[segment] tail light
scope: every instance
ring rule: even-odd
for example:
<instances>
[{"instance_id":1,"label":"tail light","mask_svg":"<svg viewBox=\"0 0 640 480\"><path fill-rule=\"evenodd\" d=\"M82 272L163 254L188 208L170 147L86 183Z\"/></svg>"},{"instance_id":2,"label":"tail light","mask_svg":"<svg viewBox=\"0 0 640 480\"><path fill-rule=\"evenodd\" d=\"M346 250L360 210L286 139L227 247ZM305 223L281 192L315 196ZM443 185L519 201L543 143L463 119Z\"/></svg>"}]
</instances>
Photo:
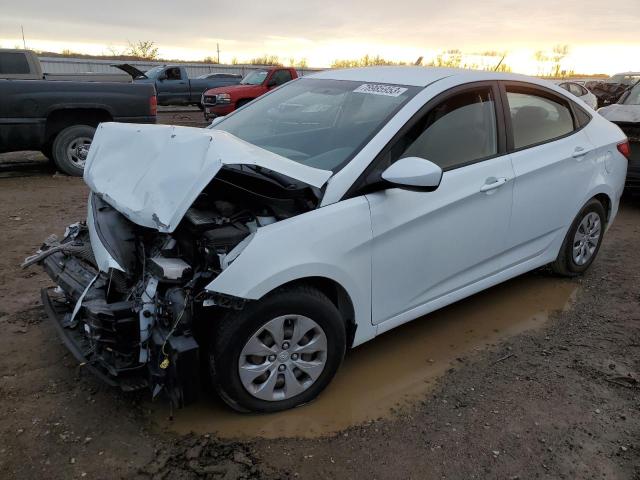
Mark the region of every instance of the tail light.
<instances>
[{"instance_id":1,"label":"tail light","mask_svg":"<svg viewBox=\"0 0 640 480\"><path fill-rule=\"evenodd\" d=\"M152 116L156 116L157 114L157 97L154 95L149 98L149 105L150 115Z\"/></svg>"},{"instance_id":2,"label":"tail light","mask_svg":"<svg viewBox=\"0 0 640 480\"><path fill-rule=\"evenodd\" d=\"M631 153L630 145L628 139L627 140L618 144L617 147L618 151L628 159L630 159Z\"/></svg>"}]
</instances>

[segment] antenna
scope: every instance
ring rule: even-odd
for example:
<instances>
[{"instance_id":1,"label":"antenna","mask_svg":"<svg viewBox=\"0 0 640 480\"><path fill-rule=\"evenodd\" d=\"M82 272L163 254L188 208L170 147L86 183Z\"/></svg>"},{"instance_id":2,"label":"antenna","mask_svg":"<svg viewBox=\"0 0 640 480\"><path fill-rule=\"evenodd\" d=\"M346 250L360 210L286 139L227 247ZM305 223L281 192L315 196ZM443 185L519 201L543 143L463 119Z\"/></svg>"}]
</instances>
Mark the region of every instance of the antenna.
<instances>
[{"instance_id":1,"label":"antenna","mask_svg":"<svg viewBox=\"0 0 640 480\"><path fill-rule=\"evenodd\" d=\"M23 42L23 46L26 51L26 47L27 49L25 39L24 33L24 30L23 25L21 25L21 29Z\"/></svg>"},{"instance_id":2,"label":"antenna","mask_svg":"<svg viewBox=\"0 0 640 480\"><path fill-rule=\"evenodd\" d=\"M502 57L498 63L495 67L493 71L497 71L500 66L505 58L506 57L506 53L504 53Z\"/></svg>"},{"instance_id":3,"label":"antenna","mask_svg":"<svg viewBox=\"0 0 640 480\"><path fill-rule=\"evenodd\" d=\"M217 63L220 64L220 52L219 43L216 44L217 48Z\"/></svg>"}]
</instances>

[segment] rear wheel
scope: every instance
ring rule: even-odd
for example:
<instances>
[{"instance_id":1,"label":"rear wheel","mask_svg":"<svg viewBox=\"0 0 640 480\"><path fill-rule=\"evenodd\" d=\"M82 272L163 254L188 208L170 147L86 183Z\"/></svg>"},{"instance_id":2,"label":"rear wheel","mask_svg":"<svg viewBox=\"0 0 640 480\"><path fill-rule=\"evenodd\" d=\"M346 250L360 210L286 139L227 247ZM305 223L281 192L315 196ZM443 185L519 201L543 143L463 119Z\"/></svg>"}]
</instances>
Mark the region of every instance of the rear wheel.
<instances>
[{"instance_id":1,"label":"rear wheel","mask_svg":"<svg viewBox=\"0 0 640 480\"><path fill-rule=\"evenodd\" d=\"M576 217L566 236L557 259L551 265L554 272L560 275L571 277L579 275L585 272L593 262L600 248L606 223L606 214L603 206L597 199L591 199Z\"/></svg>"},{"instance_id":2,"label":"rear wheel","mask_svg":"<svg viewBox=\"0 0 640 480\"><path fill-rule=\"evenodd\" d=\"M95 128L88 125L75 125L66 128L59 132L53 143L52 148L53 159L59 170L69 175L82 177L86 160L93 137L95 133Z\"/></svg>"},{"instance_id":3,"label":"rear wheel","mask_svg":"<svg viewBox=\"0 0 640 480\"><path fill-rule=\"evenodd\" d=\"M215 386L222 398L232 407L241 411L272 412L288 409L311 401L326 387L335 374L344 356L346 345L346 337L344 323L336 307L324 294L310 287L300 286L276 291L259 301L250 303L241 311L232 313L220 321L214 334L213 348L210 354L210 367Z\"/></svg>"}]
</instances>

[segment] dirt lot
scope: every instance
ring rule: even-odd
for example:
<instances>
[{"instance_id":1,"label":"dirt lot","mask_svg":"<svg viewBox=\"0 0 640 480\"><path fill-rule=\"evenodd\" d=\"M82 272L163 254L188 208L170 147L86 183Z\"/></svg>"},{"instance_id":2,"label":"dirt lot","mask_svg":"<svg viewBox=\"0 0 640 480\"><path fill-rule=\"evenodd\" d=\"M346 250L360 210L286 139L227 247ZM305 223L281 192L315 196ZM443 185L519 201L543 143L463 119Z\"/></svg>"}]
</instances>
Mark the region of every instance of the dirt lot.
<instances>
[{"instance_id":1,"label":"dirt lot","mask_svg":"<svg viewBox=\"0 0 640 480\"><path fill-rule=\"evenodd\" d=\"M81 370L59 342L39 303L39 289L51 283L38 268L22 271L18 265L49 233L62 233L64 226L85 216L86 188L81 180L39 171L30 177L0 178L0 299L0 431L0 478L153 478L176 479L205 478L453 478L640 479L640 200L626 199L592 269L582 278L568 281L555 278L545 271L533 272L386 334L349 354L334 383L316 403L282 414L263 416L237 415L211 399L180 412L169 422L166 405L149 403L147 394L127 395L107 388Z\"/></svg>"}]
</instances>

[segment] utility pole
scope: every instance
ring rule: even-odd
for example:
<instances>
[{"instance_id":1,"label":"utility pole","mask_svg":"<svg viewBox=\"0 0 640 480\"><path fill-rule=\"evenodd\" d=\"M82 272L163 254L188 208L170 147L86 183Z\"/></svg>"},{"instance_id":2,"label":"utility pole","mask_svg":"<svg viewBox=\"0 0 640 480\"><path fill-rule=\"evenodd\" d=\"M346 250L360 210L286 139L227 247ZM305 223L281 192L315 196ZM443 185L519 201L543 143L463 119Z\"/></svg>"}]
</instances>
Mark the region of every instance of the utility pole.
<instances>
[{"instance_id":1,"label":"utility pole","mask_svg":"<svg viewBox=\"0 0 640 480\"><path fill-rule=\"evenodd\" d=\"M217 45L217 63L220 64L220 52L219 43L215 44Z\"/></svg>"},{"instance_id":2,"label":"utility pole","mask_svg":"<svg viewBox=\"0 0 640 480\"><path fill-rule=\"evenodd\" d=\"M21 25L21 29L23 42L23 46L26 51L26 44L25 40L24 31L23 25Z\"/></svg>"}]
</instances>

